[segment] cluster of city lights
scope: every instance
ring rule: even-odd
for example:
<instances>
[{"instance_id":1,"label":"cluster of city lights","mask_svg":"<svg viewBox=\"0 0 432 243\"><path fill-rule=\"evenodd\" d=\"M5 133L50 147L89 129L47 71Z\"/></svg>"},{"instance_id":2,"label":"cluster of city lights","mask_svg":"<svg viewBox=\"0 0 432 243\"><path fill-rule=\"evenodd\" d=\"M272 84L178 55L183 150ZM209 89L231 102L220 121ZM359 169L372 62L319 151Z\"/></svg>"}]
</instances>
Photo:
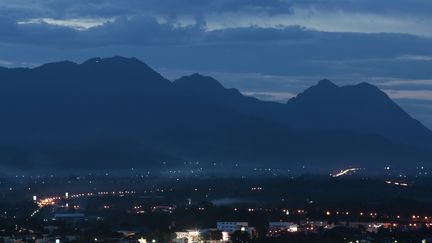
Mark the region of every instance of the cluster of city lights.
<instances>
[{"instance_id":1,"label":"cluster of city lights","mask_svg":"<svg viewBox=\"0 0 432 243\"><path fill-rule=\"evenodd\" d=\"M260 187L253 187L252 186L251 191L260 191L264 188Z\"/></svg>"},{"instance_id":2,"label":"cluster of city lights","mask_svg":"<svg viewBox=\"0 0 432 243\"><path fill-rule=\"evenodd\" d=\"M100 196L111 195L119 195L121 196L127 194L134 194L137 192L132 190L127 190L125 191L120 191L116 192L116 191L109 192L103 191L95 193L90 192L86 193L70 194L67 192L62 196L51 197L41 198L37 201L38 196L33 196L33 201L35 201L39 208L42 208L48 206L54 206L58 200L65 199L74 198L91 197L96 195ZM74 206L75 208L79 208L79 206ZM35 211L36 213L40 211Z\"/></svg>"}]
</instances>

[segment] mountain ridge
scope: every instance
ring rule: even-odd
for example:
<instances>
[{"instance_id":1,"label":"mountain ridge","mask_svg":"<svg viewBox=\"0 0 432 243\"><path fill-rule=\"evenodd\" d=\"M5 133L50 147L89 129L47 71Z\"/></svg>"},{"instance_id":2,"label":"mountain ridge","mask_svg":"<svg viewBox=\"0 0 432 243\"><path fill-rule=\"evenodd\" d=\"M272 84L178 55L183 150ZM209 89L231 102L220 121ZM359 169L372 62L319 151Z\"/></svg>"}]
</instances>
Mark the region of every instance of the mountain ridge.
<instances>
[{"instance_id":1,"label":"mountain ridge","mask_svg":"<svg viewBox=\"0 0 432 243\"><path fill-rule=\"evenodd\" d=\"M326 79L302 93L295 99L300 105L294 109L291 100L285 104L261 101L255 98L245 96L235 89L226 89L216 79L196 74L180 78L171 82L142 62L134 58L113 57L109 58L92 58L83 63L61 62L28 69L0 69L0 131L3 135L0 139L0 159L9 166L20 165L27 167L62 167L72 162L82 167L155 166L162 160L182 161L192 159L207 161L241 161L252 164L267 163L283 166L289 166L300 162L331 166L340 165L347 162L361 166L375 166L391 161L402 166L407 162L431 159L431 153L415 139L411 140L402 135L395 138L379 132L388 120L362 118L362 122L345 125L358 111L341 110L345 115L333 120L341 123L335 126L310 122L320 120L333 124L324 117L317 119L316 114L325 115L334 110L318 111L315 106L343 103L358 104L360 111L364 104L357 101L364 95L351 95L352 89L378 89L371 85L361 83L353 88L346 86L339 87ZM403 115L403 111L386 96L375 90L380 100L388 102L384 107L390 107L396 118L405 117L407 122L399 122L394 126L406 128L409 136L412 131L421 133L423 129L411 127L421 126ZM367 125L380 122L381 126L361 127L363 123ZM310 89L319 91L317 96L313 95L309 99ZM323 87L335 97L321 91ZM304 110L310 102L315 105ZM351 102L340 102L341 97ZM372 105L375 98L366 102ZM305 96L309 102L302 102ZM426 136L431 131L425 130ZM380 114L378 109L374 114Z\"/></svg>"},{"instance_id":2,"label":"mountain ridge","mask_svg":"<svg viewBox=\"0 0 432 243\"><path fill-rule=\"evenodd\" d=\"M321 88L320 84L310 87L286 103L291 107L293 111L290 117L302 117L296 122L298 126L319 127L319 124L313 124L317 118L321 118L319 122L325 122L328 124L322 128L331 129L337 129L335 128L354 130L361 132L368 132L377 133L400 142L406 140L411 143L421 136L430 137L432 133L429 129L413 118L388 97L388 95L373 85L364 82L354 85L340 86L332 85L330 89L326 88ZM310 121L306 126L305 121Z\"/></svg>"}]
</instances>

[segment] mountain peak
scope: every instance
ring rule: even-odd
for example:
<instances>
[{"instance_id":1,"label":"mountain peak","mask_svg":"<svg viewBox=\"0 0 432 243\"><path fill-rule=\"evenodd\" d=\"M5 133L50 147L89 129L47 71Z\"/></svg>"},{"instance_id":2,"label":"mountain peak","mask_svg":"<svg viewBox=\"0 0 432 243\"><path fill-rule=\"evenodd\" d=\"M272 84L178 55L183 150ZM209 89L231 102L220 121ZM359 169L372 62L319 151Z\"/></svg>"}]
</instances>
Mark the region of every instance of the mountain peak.
<instances>
[{"instance_id":1,"label":"mountain peak","mask_svg":"<svg viewBox=\"0 0 432 243\"><path fill-rule=\"evenodd\" d=\"M292 119L295 126L314 127L329 129L341 129L371 133L376 133L392 139L398 139L403 142L407 137L424 136L431 133L426 128L417 121L413 119L376 86L365 82L354 85L338 86L328 80L324 79L316 85L309 88L292 99L288 101L287 105L292 112ZM399 127L405 127L404 131Z\"/></svg>"},{"instance_id":2,"label":"mountain peak","mask_svg":"<svg viewBox=\"0 0 432 243\"><path fill-rule=\"evenodd\" d=\"M365 91L367 90L371 92L377 92L377 91L381 93L383 93L378 87L369 83L365 82L360 82L362 83L358 83L358 84L353 86L353 87L358 89L358 90L362 89L360 90L365 90Z\"/></svg>"},{"instance_id":3,"label":"mountain peak","mask_svg":"<svg viewBox=\"0 0 432 243\"><path fill-rule=\"evenodd\" d=\"M95 58L91 58L83 62L82 65L87 65L91 64L100 63L100 61L103 59L99 57L93 57Z\"/></svg>"},{"instance_id":4,"label":"mountain peak","mask_svg":"<svg viewBox=\"0 0 432 243\"><path fill-rule=\"evenodd\" d=\"M340 89L341 88L329 80L327 79L322 79L315 85L308 88L301 93L300 93L295 97L289 100L288 104L292 103L303 102L314 102L318 100L323 100L327 99L332 96L336 93L338 93Z\"/></svg>"},{"instance_id":5,"label":"mountain peak","mask_svg":"<svg viewBox=\"0 0 432 243\"><path fill-rule=\"evenodd\" d=\"M78 64L74 62L68 61L59 61L61 62L57 62L47 63L42 65L34 68L34 70L43 71L49 71L62 70L67 69L74 68L79 65Z\"/></svg>"},{"instance_id":6,"label":"mountain peak","mask_svg":"<svg viewBox=\"0 0 432 243\"><path fill-rule=\"evenodd\" d=\"M126 65L135 66L144 66L148 68L149 68L145 63L136 58L132 58L120 56L115 56L106 58L97 57L91 58L83 62L81 65L88 66L88 65L107 64L114 64L126 66Z\"/></svg>"},{"instance_id":7,"label":"mountain peak","mask_svg":"<svg viewBox=\"0 0 432 243\"><path fill-rule=\"evenodd\" d=\"M114 57L103 58L97 57L89 59L81 64L80 65L81 69L91 73L101 73L108 76L113 77L111 78L117 77L123 79L145 80L150 81L158 81L162 80L167 81L158 73L150 67L147 64L136 58L132 58L119 56L112 56Z\"/></svg>"},{"instance_id":8,"label":"mountain peak","mask_svg":"<svg viewBox=\"0 0 432 243\"><path fill-rule=\"evenodd\" d=\"M217 90L221 90L224 89L223 85L213 78L208 76L204 76L198 73L194 73L194 74L188 76L184 76L178 79L173 82L176 86L178 86L189 89L205 91Z\"/></svg>"},{"instance_id":9,"label":"mountain peak","mask_svg":"<svg viewBox=\"0 0 432 243\"><path fill-rule=\"evenodd\" d=\"M339 88L336 84L331 81L327 79L321 79L316 85L311 87L310 89L327 90L335 90Z\"/></svg>"},{"instance_id":10,"label":"mountain peak","mask_svg":"<svg viewBox=\"0 0 432 243\"><path fill-rule=\"evenodd\" d=\"M324 79L319 81L316 85L309 88L305 90L294 98L287 102L307 102L316 103L334 101L339 100L341 103L344 100L356 100L359 102L366 102L366 97L368 98L367 100L371 101L372 99L377 102L391 102L391 99L383 92L377 87L371 84L364 82L353 85L338 86L329 80L328 79Z\"/></svg>"},{"instance_id":11,"label":"mountain peak","mask_svg":"<svg viewBox=\"0 0 432 243\"><path fill-rule=\"evenodd\" d=\"M91 58L81 63L77 63L69 61L61 61L45 64L38 67L26 69L20 73L26 73L16 77L26 81L30 78L22 79L22 75L27 75L32 78L39 80L39 85L42 86L42 82L46 83L43 85L82 85L88 88L93 87L101 88L102 86L106 87L117 88L139 87L139 89L170 86L171 82L164 78L157 72L141 61L135 58L129 58L118 56L103 58L97 57ZM18 72L18 68L9 72Z\"/></svg>"},{"instance_id":12,"label":"mountain peak","mask_svg":"<svg viewBox=\"0 0 432 243\"><path fill-rule=\"evenodd\" d=\"M327 79L323 79L321 80L320 80L316 86L320 86L333 87L339 87L331 81Z\"/></svg>"}]
</instances>

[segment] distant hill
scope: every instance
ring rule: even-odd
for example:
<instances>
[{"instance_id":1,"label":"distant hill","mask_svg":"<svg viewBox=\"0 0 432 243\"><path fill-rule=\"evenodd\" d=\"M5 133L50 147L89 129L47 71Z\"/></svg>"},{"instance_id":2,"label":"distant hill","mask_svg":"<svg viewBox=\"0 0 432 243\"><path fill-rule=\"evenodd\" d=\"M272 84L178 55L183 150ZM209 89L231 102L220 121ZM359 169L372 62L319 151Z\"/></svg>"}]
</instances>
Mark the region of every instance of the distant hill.
<instances>
[{"instance_id":1,"label":"distant hill","mask_svg":"<svg viewBox=\"0 0 432 243\"><path fill-rule=\"evenodd\" d=\"M339 87L328 80L322 80L315 86L311 87L287 102L290 112L290 125L297 127L311 127L323 129L332 129L347 130L365 133L373 133L382 135L398 142L415 144L420 145L420 141L424 141L427 138L432 138L432 133L426 127L406 113L383 92L373 85L366 83L361 83L356 85Z\"/></svg>"},{"instance_id":2,"label":"distant hill","mask_svg":"<svg viewBox=\"0 0 432 243\"><path fill-rule=\"evenodd\" d=\"M419 145L426 145L425 141L432 138L432 132L422 124L404 111L383 92L373 85L366 83L361 83L357 85L340 87L326 79L322 80L316 85L309 88L288 101L286 105L272 102L263 102L251 97L244 96L235 89L225 89L219 82L212 78L195 74L190 76L186 76L174 81L174 84L185 90L191 91L210 101L233 108L239 112L282 123L292 128L301 128L327 130L343 130L361 133L370 133L380 135L397 142Z\"/></svg>"},{"instance_id":3,"label":"distant hill","mask_svg":"<svg viewBox=\"0 0 432 243\"><path fill-rule=\"evenodd\" d=\"M255 98L244 96L236 89L226 89L215 79L196 74L170 82L138 59L132 58L114 57L105 59L93 58L81 64L70 62L49 63L35 68L0 69L0 168L16 168L24 170L82 168L108 169L112 168L141 167L145 168L159 166L162 160L178 165L187 160L238 162L253 165L275 165L289 167L295 164L309 164L327 168L344 165L354 165L372 167L392 163L402 166L410 166L414 163L432 158L432 153L428 148L432 133L419 122L413 119L377 88L369 84L339 87L327 80L321 81L285 104L261 101Z\"/></svg>"}]
</instances>

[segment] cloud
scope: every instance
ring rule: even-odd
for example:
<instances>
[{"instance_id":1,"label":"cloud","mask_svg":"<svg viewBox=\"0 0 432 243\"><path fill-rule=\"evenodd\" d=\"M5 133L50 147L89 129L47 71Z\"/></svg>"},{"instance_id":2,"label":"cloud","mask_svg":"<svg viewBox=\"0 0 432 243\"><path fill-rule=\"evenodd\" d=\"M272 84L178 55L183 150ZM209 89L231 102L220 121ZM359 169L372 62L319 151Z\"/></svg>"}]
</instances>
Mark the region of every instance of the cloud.
<instances>
[{"instance_id":1,"label":"cloud","mask_svg":"<svg viewBox=\"0 0 432 243\"><path fill-rule=\"evenodd\" d=\"M198 24L204 24L207 30L242 28L254 27L263 28L282 28L296 26L320 31L333 32L388 33L400 33L424 36L432 36L432 30L428 27L432 19L429 13L432 9L432 3L424 0L413 0L408 3L401 0L394 1L390 4L379 3L371 0L359 1L349 0L345 1L325 0L302 1L298 0L269 0L265 1L257 0L207 0L193 1L171 0L164 1L150 0L143 1L125 0L120 4L114 0L99 0L95 1L77 0L73 1L61 0L2 0L0 4L0 12L1 16L13 18L17 22L24 23L29 22L34 23L53 24L84 29L100 25L102 20L119 18L150 17L182 27Z\"/></svg>"},{"instance_id":2,"label":"cloud","mask_svg":"<svg viewBox=\"0 0 432 243\"><path fill-rule=\"evenodd\" d=\"M432 10L432 5L430 1L426 0L412 0L408 2L404 0L394 0L390 3L386 1L364 0L360 1L356 0L310 0L306 1L302 0L238 0L234 1L230 0L194 0L190 1L178 0L164 0L166 1L152 0L141 1L133 0L122 0L121 4L116 0L98 0L94 1L82 0L40 0L36 1L32 0L2 0L0 6L4 9L11 11L41 12L50 13L52 17L70 15L83 15L87 16L94 15L109 15L153 13L160 15L172 16L181 15L199 15L218 12L225 12L229 11L238 12L264 12L271 14L288 13L293 8L315 8L319 10L330 11L365 12L379 14L394 14L415 15L420 16L425 15L429 15Z\"/></svg>"},{"instance_id":3,"label":"cloud","mask_svg":"<svg viewBox=\"0 0 432 243\"><path fill-rule=\"evenodd\" d=\"M432 90L432 79L420 79L416 80L410 79L396 79L381 82L383 81L378 81L377 84L381 89L394 90L400 90L405 91L403 90L417 91L428 90Z\"/></svg>"},{"instance_id":4,"label":"cloud","mask_svg":"<svg viewBox=\"0 0 432 243\"><path fill-rule=\"evenodd\" d=\"M412 85L432 85L432 80L406 80L394 79L396 80L392 80L381 82L380 81L380 86L388 86L403 85L407 84Z\"/></svg>"},{"instance_id":5,"label":"cloud","mask_svg":"<svg viewBox=\"0 0 432 243\"><path fill-rule=\"evenodd\" d=\"M253 26L247 27L241 27L222 29L218 29L210 31L206 28L204 35L207 42L229 41L233 42L237 41L246 42L279 41L292 41L310 39L316 37L317 33L313 31L308 30L299 26L289 26L285 27L273 28Z\"/></svg>"},{"instance_id":6,"label":"cloud","mask_svg":"<svg viewBox=\"0 0 432 243\"><path fill-rule=\"evenodd\" d=\"M6 60L0 60L0 65L3 66L9 66L13 65L13 62Z\"/></svg>"},{"instance_id":7,"label":"cloud","mask_svg":"<svg viewBox=\"0 0 432 243\"><path fill-rule=\"evenodd\" d=\"M292 93L288 92L242 92L244 95L249 96L255 97L262 100L272 101L284 103L291 98L295 97L296 95Z\"/></svg>"},{"instance_id":8,"label":"cloud","mask_svg":"<svg viewBox=\"0 0 432 243\"><path fill-rule=\"evenodd\" d=\"M432 90L382 90L385 92L392 98L395 99L408 99L425 100L432 101Z\"/></svg>"},{"instance_id":9,"label":"cloud","mask_svg":"<svg viewBox=\"0 0 432 243\"><path fill-rule=\"evenodd\" d=\"M90 47L110 45L139 45L177 43L182 44L197 44L213 42L254 41L285 41L326 38L326 32L348 34L348 32L365 33L399 33L422 36L432 36L432 31L429 27L432 17L423 9L432 9L432 4L419 0L413 0L409 7L397 7L395 3L387 7L370 0L360 2L349 0L345 1L323 0L306 1L294 0L269 0L265 1L255 0L207 0L193 1L171 0L163 1L149 0L145 1L125 0L120 4L114 0L99 0L95 1L79 0L72 1L60 0L2 0L0 4L1 21L6 21L14 32L7 32L0 39L4 43L12 42L43 44L54 46L62 45L66 47L75 46ZM409 53L400 53L400 60L422 60L429 54ZM0 34L8 27L2 27L0 22ZM403 6L408 5L399 0L395 0ZM38 38L45 35L46 39Z\"/></svg>"},{"instance_id":10,"label":"cloud","mask_svg":"<svg viewBox=\"0 0 432 243\"><path fill-rule=\"evenodd\" d=\"M432 21L432 17L426 17L418 18L414 16L388 15L382 15L371 13L350 12L341 10L332 11L326 10L320 10L316 8L296 8L292 8L292 13L275 14L273 15L265 12L261 13L238 12L212 13L206 16L207 29L210 30L232 28L247 27L280 28L292 26L298 26L319 31L332 32L346 32L369 33L399 33L423 36L432 36L432 31L430 27L430 22Z\"/></svg>"},{"instance_id":11,"label":"cloud","mask_svg":"<svg viewBox=\"0 0 432 243\"><path fill-rule=\"evenodd\" d=\"M115 21L115 19L111 18L105 19L101 18L95 19L89 19L85 18L79 19L63 19L43 18L35 18L26 20L20 21L16 23L20 25L37 24L44 24L64 27L71 28L80 31L84 31L95 27L102 26L107 23Z\"/></svg>"},{"instance_id":12,"label":"cloud","mask_svg":"<svg viewBox=\"0 0 432 243\"><path fill-rule=\"evenodd\" d=\"M400 60L417 61L432 61L432 56L416 55L404 55L400 56L396 58Z\"/></svg>"}]
</instances>

